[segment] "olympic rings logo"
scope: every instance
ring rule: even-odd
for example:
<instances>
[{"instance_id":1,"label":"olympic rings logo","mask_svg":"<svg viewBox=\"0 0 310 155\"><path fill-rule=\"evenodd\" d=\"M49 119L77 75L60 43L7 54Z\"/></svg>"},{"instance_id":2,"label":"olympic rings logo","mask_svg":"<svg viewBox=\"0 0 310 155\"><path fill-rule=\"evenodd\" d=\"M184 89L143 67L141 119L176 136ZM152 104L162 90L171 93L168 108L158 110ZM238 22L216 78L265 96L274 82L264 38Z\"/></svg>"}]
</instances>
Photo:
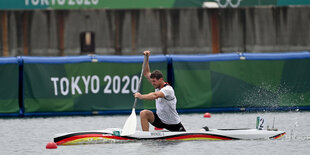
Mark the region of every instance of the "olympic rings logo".
<instances>
[{"instance_id":1,"label":"olympic rings logo","mask_svg":"<svg viewBox=\"0 0 310 155\"><path fill-rule=\"evenodd\" d=\"M225 8L229 6L229 7L236 8L241 4L239 3L243 0L235 0L237 1L234 5L232 1L234 0L215 0L218 4L220 8ZM222 3L222 1L227 1L224 3Z\"/></svg>"}]
</instances>

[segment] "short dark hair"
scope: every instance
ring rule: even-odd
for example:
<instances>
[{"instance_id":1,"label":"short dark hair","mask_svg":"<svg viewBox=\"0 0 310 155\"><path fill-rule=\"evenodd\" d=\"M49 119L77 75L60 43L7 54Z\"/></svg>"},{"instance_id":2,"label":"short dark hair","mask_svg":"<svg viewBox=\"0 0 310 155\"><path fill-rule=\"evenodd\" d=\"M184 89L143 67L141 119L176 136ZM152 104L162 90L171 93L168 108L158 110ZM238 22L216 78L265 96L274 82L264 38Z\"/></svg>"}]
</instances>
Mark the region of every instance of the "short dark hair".
<instances>
[{"instance_id":1,"label":"short dark hair","mask_svg":"<svg viewBox=\"0 0 310 155\"><path fill-rule=\"evenodd\" d=\"M150 78L154 79L152 78L156 78L158 80L161 78L163 78L163 76L162 72L158 70L155 70L151 73Z\"/></svg>"}]
</instances>

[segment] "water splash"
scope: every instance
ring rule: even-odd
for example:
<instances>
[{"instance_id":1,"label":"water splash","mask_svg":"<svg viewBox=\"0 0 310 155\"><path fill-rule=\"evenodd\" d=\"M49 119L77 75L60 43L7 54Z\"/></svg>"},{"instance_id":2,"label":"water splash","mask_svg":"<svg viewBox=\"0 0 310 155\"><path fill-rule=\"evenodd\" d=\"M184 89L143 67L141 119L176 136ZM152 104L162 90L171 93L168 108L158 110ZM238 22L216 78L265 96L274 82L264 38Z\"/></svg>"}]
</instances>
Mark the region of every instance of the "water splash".
<instances>
[{"instance_id":1,"label":"water splash","mask_svg":"<svg viewBox=\"0 0 310 155\"><path fill-rule=\"evenodd\" d=\"M260 85L243 93L241 98L240 99L240 103L242 107L260 107L277 108L281 106L294 107L300 103L300 100L304 100L304 95L300 95L297 99L297 97L291 97L289 96L290 92L292 92L290 88L286 86L286 84L285 83L279 84L275 84L271 82L262 82Z\"/></svg>"}]
</instances>

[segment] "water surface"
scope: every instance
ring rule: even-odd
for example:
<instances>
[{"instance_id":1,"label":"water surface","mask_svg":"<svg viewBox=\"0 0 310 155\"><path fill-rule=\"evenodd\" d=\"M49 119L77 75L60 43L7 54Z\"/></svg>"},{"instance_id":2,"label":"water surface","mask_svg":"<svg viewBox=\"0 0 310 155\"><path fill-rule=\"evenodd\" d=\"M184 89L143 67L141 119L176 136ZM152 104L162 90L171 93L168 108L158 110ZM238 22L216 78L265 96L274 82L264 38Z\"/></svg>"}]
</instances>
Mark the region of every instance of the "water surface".
<instances>
[{"instance_id":1,"label":"water surface","mask_svg":"<svg viewBox=\"0 0 310 155\"><path fill-rule=\"evenodd\" d=\"M226 154L307 154L310 150L310 112L277 112L275 113L268 112L264 113L228 113L212 114L212 118L203 118L203 113L199 114L180 114L183 124L187 130L197 130L206 125L210 128L255 128L256 118L258 116L265 118L265 126L273 126L273 119L275 119L274 127L287 132L286 136L278 140L244 140L222 141L144 141L125 143L94 144L88 145L60 146L56 149L52 150L45 149L46 144L52 141L55 134L78 131L96 130L110 128L121 128L128 117L127 115L101 116L52 117L42 118L44 117L30 118L5 118L0 119L0 154L29 154L33 155L40 154L60 154L64 155L79 154L170 154ZM140 122L138 122L137 130L141 130Z\"/></svg>"}]
</instances>

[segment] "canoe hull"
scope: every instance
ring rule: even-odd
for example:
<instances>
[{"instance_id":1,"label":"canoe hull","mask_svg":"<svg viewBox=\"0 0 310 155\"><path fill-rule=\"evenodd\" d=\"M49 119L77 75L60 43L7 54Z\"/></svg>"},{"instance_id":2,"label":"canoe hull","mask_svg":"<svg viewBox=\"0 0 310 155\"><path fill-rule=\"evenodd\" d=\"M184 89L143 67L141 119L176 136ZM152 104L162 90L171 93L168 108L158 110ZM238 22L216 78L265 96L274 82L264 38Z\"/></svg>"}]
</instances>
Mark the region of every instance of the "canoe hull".
<instances>
[{"instance_id":1,"label":"canoe hull","mask_svg":"<svg viewBox=\"0 0 310 155\"><path fill-rule=\"evenodd\" d=\"M123 136L120 135L122 129L114 128L111 128L103 130L84 131L68 133L60 134L55 136L54 141L57 145L67 145L90 144L107 143L122 142L126 142L144 140L152 140L171 141L176 140L174 141L203 140L244 140L267 139L278 139L282 137L286 134L284 131L274 131L251 129L212 129L208 131L201 130L197 131L179 132L155 131L148 132L138 131L131 135Z\"/></svg>"}]
</instances>

